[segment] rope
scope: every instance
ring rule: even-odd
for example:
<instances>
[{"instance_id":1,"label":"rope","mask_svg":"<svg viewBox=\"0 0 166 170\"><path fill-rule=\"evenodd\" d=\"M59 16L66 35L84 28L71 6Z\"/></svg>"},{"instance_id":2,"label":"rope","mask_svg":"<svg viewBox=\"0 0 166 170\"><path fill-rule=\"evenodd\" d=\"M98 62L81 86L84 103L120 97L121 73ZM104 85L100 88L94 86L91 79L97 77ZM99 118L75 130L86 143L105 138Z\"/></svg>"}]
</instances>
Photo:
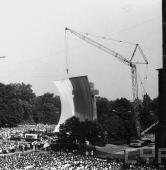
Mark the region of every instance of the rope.
<instances>
[{"instance_id":1,"label":"rope","mask_svg":"<svg viewBox=\"0 0 166 170\"><path fill-rule=\"evenodd\" d=\"M139 73L137 71L137 73L140 83L141 86L143 91L142 94L143 92L142 97L146 94L147 94L144 84L141 79L141 77Z\"/></svg>"},{"instance_id":2,"label":"rope","mask_svg":"<svg viewBox=\"0 0 166 170\"><path fill-rule=\"evenodd\" d=\"M76 32L89 36L95 37L101 39L113 41L121 43L123 43L131 45L136 45L136 43L134 43L126 41L119 40L111 38L112 37L107 38L107 37L94 34L87 33L78 31Z\"/></svg>"},{"instance_id":3,"label":"rope","mask_svg":"<svg viewBox=\"0 0 166 170\"><path fill-rule=\"evenodd\" d=\"M69 73L68 62L68 42L67 31L65 29L65 58L66 62L65 60L66 68L66 73L68 74Z\"/></svg>"}]
</instances>

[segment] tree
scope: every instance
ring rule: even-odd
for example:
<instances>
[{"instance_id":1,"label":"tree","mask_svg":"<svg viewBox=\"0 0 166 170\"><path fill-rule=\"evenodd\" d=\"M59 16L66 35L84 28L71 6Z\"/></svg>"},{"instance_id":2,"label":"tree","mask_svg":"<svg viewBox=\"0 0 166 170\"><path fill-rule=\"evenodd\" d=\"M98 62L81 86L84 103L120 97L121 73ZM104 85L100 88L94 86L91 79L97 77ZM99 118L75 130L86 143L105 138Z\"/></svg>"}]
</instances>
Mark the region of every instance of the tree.
<instances>
[{"instance_id":1,"label":"tree","mask_svg":"<svg viewBox=\"0 0 166 170\"><path fill-rule=\"evenodd\" d=\"M28 122L33 123L34 122L33 119L33 105L29 103L28 102L23 100L19 100L20 105L21 104L23 111L23 120L24 122Z\"/></svg>"},{"instance_id":2,"label":"tree","mask_svg":"<svg viewBox=\"0 0 166 170\"><path fill-rule=\"evenodd\" d=\"M72 117L68 119L67 118L66 122L60 125L59 133L58 138L58 142L65 145L66 146L77 146L75 145L84 146L87 140L88 142L89 140L90 144L94 145L105 142L103 141L103 137L104 137L102 126L96 121L89 121L87 120L81 123L77 117Z\"/></svg>"},{"instance_id":3,"label":"tree","mask_svg":"<svg viewBox=\"0 0 166 170\"><path fill-rule=\"evenodd\" d=\"M0 84L0 115L1 117L0 122L0 126L15 126L21 123L34 123L34 121L37 123L56 124L58 123L60 115L60 109L61 105L60 102L60 98L57 96L55 96L51 93L45 93L44 95L36 97L36 96L32 89L31 90L31 85L22 83L18 83L5 85L1 83Z\"/></svg>"},{"instance_id":4,"label":"tree","mask_svg":"<svg viewBox=\"0 0 166 170\"><path fill-rule=\"evenodd\" d=\"M27 101L29 104L33 104L34 102L34 100L36 96L32 89L32 86L29 84L25 85L27 84L21 83L16 83L14 84L9 84L14 88L14 92L17 98L18 99L23 101Z\"/></svg>"},{"instance_id":5,"label":"tree","mask_svg":"<svg viewBox=\"0 0 166 170\"><path fill-rule=\"evenodd\" d=\"M17 126L23 119L23 109L21 105L18 101L10 101L10 103L8 103L8 109L6 113L6 117L7 119L6 124L8 124L10 126Z\"/></svg>"},{"instance_id":6,"label":"tree","mask_svg":"<svg viewBox=\"0 0 166 170\"><path fill-rule=\"evenodd\" d=\"M99 122L102 122L106 119L109 112L109 104L107 103L109 103L108 99L100 97L97 97L96 103L97 107L97 117Z\"/></svg>"},{"instance_id":7,"label":"tree","mask_svg":"<svg viewBox=\"0 0 166 170\"><path fill-rule=\"evenodd\" d=\"M120 115L118 116L124 120L127 120L131 118L133 114L132 112L131 114L132 110L132 106L129 100L128 100L124 98L120 98L122 99L117 99L113 102L112 111L113 112L118 115Z\"/></svg>"},{"instance_id":8,"label":"tree","mask_svg":"<svg viewBox=\"0 0 166 170\"><path fill-rule=\"evenodd\" d=\"M151 101L150 108L151 111L153 115L157 117L158 115L159 99L157 98L159 97L155 98Z\"/></svg>"},{"instance_id":9,"label":"tree","mask_svg":"<svg viewBox=\"0 0 166 170\"><path fill-rule=\"evenodd\" d=\"M148 97L147 93L145 96L144 94L142 105L140 112L140 120L142 129L144 130L154 123L157 122L158 118L158 98L156 98L153 100L152 101L149 95Z\"/></svg>"},{"instance_id":10,"label":"tree","mask_svg":"<svg viewBox=\"0 0 166 170\"><path fill-rule=\"evenodd\" d=\"M60 116L60 108L61 106L60 102L60 98L56 96L54 97L55 96L51 93L45 93L44 95L40 96L37 97L34 103L33 112L33 118L36 123L53 124L57 124L59 120Z\"/></svg>"},{"instance_id":11,"label":"tree","mask_svg":"<svg viewBox=\"0 0 166 170\"><path fill-rule=\"evenodd\" d=\"M58 142L56 143L58 143L62 146L64 146L61 148L68 149L73 149L76 145L78 141L76 140L80 138L78 136L81 134L80 130L79 126L80 128L80 123L79 119L75 117L72 117L68 119L64 122L66 123L61 124L59 130L58 138Z\"/></svg>"},{"instance_id":12,"label":"tree","mask_svg":"<svg viewBox=\"0 0 166 170\"><path fill-rule=\"evenodd\" d=\"M122 99L118 99L114 101L112 109L113 109L112 111L117 115L119 116L120 120L120 125L117 135L121 140L126 140L128 144L130 142L130 138L133 137L135 137L136 133L136 129L135 124L134 114L131 102L128 100L124 98L120 98Z\"/></svg>"},{"instance_id":13,"label":"tree","mask_svg":"<svg viewBox=\"0 0 166 170\"><path fill-rule=\"evenodd\" d=\"M19 101L17 100L16 95L14 89L12 85L8 85L0 84L0 115L1 117L0 122L0 126L3 127L8 127L15 126L22 121L23 117L23 110L21 105Z\"/></svg>"},{"instance_id":14,"label":"tree","mask_svg":"<svg viewBox=\"0 0 166 170\"><path fill-rule=\"evenodd\" d=\"M14 92L16 96L17 101L18 100L22 107L23 111L23 121L25 122L29 122L33 123L34 122L33 119L33 107L34 101L36 97L35 93L33 92L32 87L30 84L27 84L27 85L23 83L16 83L14 84L9 84L14 88Z\"/></svg>"},{"instance_id":15,"label":"tree","mask_svg":"<svg viewBox=\"0 0 166 170\"><path fill-rule=\"evenodd\" d=\"M84 141L88 140L90 144L95 145L103 145L105 144L104 137L104 133L102 125L97 121L90 121L86 120L85 122L82 122L84 131L83 134L85 139Z\"/></svg>"},{"instance_id":16,"label":"tree","mask_svg":"<svg viewBox=\"0 0 166 170\"><path fill-rule=\"evenodd\" d=\"M118 99L114 101L108 101L107 99L103 98L98 98L97 103L97 111L99 123L102 124L104 131L107 133L108 141L113 140L127 140L125 141L129 142L130 138L134 136L135 136L136 132L134 119L134 115L131 102L128 100L124 98Z\"/></svg>"},{"instance_id":17,"label":"tree","mask_svg":"<svg viewBox=\"0 0 166 170\"><path fill-rule=\"evenodd\" d=\"M150 97L146 94L145 96L144 94L142 105L140 112L140 120L142 129L144 130L150 126L152 124L150 112L150 105L151 101Z\"/></svg>"}]
</instances>

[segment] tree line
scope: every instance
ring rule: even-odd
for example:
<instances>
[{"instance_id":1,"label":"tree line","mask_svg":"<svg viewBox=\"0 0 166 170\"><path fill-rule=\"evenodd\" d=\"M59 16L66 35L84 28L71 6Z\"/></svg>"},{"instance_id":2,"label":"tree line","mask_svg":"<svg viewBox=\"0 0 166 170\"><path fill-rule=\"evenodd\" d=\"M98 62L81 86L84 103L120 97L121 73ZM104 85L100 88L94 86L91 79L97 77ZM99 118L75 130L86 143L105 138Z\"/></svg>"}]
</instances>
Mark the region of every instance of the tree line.
<instances>
[{"instance_id":1,"label":"tree line","mask_svg":"<svg viewBox=\"0 0 166 170\"><path fill-rule=\"evenodd\" d=\"M60 110L61 106L60 102L60 98L51 93L46 93L40 96L36 96L32 89L31 85L22 83L8 84L7 85L0 83L0 127L13 127L23 123L29 123L33 124L36 123L53 124L57 124L59 120L60 114Z\"/></svg>"},{"instance_id":2,"label":"tree line","mask_svg":"<svg viewBox=\"0 0 166 170\"><path fill-rule=\"evenodd\" d=\"M124 142L122 141L130 142L130 139L136 137L135 117L134 114L133 105L134 103L130 101L125 98L117 99L113 101L109 101L108 99L99 97L97 99L97 107L98 121L102 126L107 135L109 141L114 140ZM139 119L141 130L142 131L144 130L154 123L158 120L158 98L153 99L153 101L147 94L145 95L144 95L143 99L139 101L140 104L138 109L139 113ZM151 133L154 133L154 130L152 129Z\"/></svg>"}]
</instances>

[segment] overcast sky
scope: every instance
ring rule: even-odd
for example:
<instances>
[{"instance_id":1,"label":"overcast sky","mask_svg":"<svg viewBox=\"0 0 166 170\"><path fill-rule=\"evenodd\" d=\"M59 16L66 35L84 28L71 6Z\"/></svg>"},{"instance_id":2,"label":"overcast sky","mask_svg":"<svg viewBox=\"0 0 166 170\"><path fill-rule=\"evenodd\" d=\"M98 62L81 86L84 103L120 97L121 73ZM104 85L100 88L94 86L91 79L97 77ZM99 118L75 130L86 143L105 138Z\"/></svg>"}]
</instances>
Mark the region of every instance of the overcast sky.
<instances>
[{"instance_id":1,"label":"overcast sky","mask_svg":"<svg viewBox=\"0 0 166 170\"><path fill-rule=\"evenodd\" d=\"M92 34L105 36L111 38L135 43L139 43L145 54L149 62L147 74L148 78L146 85L147 93L153 98L158 95L158 73L156 69L161 68L162 56L161 11L161 0L71 0L13 0L0 0L0 56L6 56L6 59L0 59L0 81L3 83L9 83L24 82L32 85L32 88L37 95L41 95L46 92L52 92L57 94L53 81L66 78L65 51L65 26L75 30L83 32L87 32ZM101 96L111 99L115 99L121 97L132 99L131 77L130 68L122 63L112 56L107 54L101 50L94 47L79 39L73 35L68 33L68 44L69 76L73 76L88 75L89 81L95 82L95 87L98 89ZM106 42L95 38L98 41L108 46L109 48L118 52L122 55L129 59L134 49L134 46L121 43L117 43L113 41ZM146 72L145 67L138 67L141 75ZM142 60L139 53L136 58Z\"/></svg>"}]
</instances>

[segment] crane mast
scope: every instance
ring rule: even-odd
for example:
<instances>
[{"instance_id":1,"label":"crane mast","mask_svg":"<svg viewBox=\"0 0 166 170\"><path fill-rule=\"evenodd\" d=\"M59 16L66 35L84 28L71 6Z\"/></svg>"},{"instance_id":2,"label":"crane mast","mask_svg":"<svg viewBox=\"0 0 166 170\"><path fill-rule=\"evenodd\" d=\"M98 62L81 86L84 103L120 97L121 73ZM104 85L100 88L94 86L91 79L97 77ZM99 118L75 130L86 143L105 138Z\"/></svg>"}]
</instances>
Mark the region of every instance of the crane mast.
<instances>
[{"instance_id":1,"label":"crane mast","mask_svg":"<svg viewBox=\"0 0 166 170\"><path fill-rule=\"evenodd\" d=\"M94 46L111 55L115 57L121 62L127 65L131 68L131 72L132 86L132 93L133 97L134 107L135 118L136 122L137 136L140 137L140 126L139 119L138 104L139 106L138 97L138 88L137 75L137 71L136 64L148 64L147 60L141 49L137 43L134 51L130 60L128 60L118 53L116 51L112 50L105 46L84 35L78 32L73 30L66 27L65 30L70 32L79 38ZM145 63L136 62L132 62L132 60L135 54L137 48L139 49L142 54L145 61ZM68 68L67 69L68 71Z\"/></svg>"},{"instance_id":2,"label":"crane mast","mask_svg":"<svg viewBox=\"0 0 166 170\"><path fill-rule=\"evenodd\" d=\"M132 88L133 100L134 102L137 98L138 100L138 89L137 76L137 72L136 65L132 65L134 66L131 66L131 74L132 84Z\"/></svg>"}]
</instances>

